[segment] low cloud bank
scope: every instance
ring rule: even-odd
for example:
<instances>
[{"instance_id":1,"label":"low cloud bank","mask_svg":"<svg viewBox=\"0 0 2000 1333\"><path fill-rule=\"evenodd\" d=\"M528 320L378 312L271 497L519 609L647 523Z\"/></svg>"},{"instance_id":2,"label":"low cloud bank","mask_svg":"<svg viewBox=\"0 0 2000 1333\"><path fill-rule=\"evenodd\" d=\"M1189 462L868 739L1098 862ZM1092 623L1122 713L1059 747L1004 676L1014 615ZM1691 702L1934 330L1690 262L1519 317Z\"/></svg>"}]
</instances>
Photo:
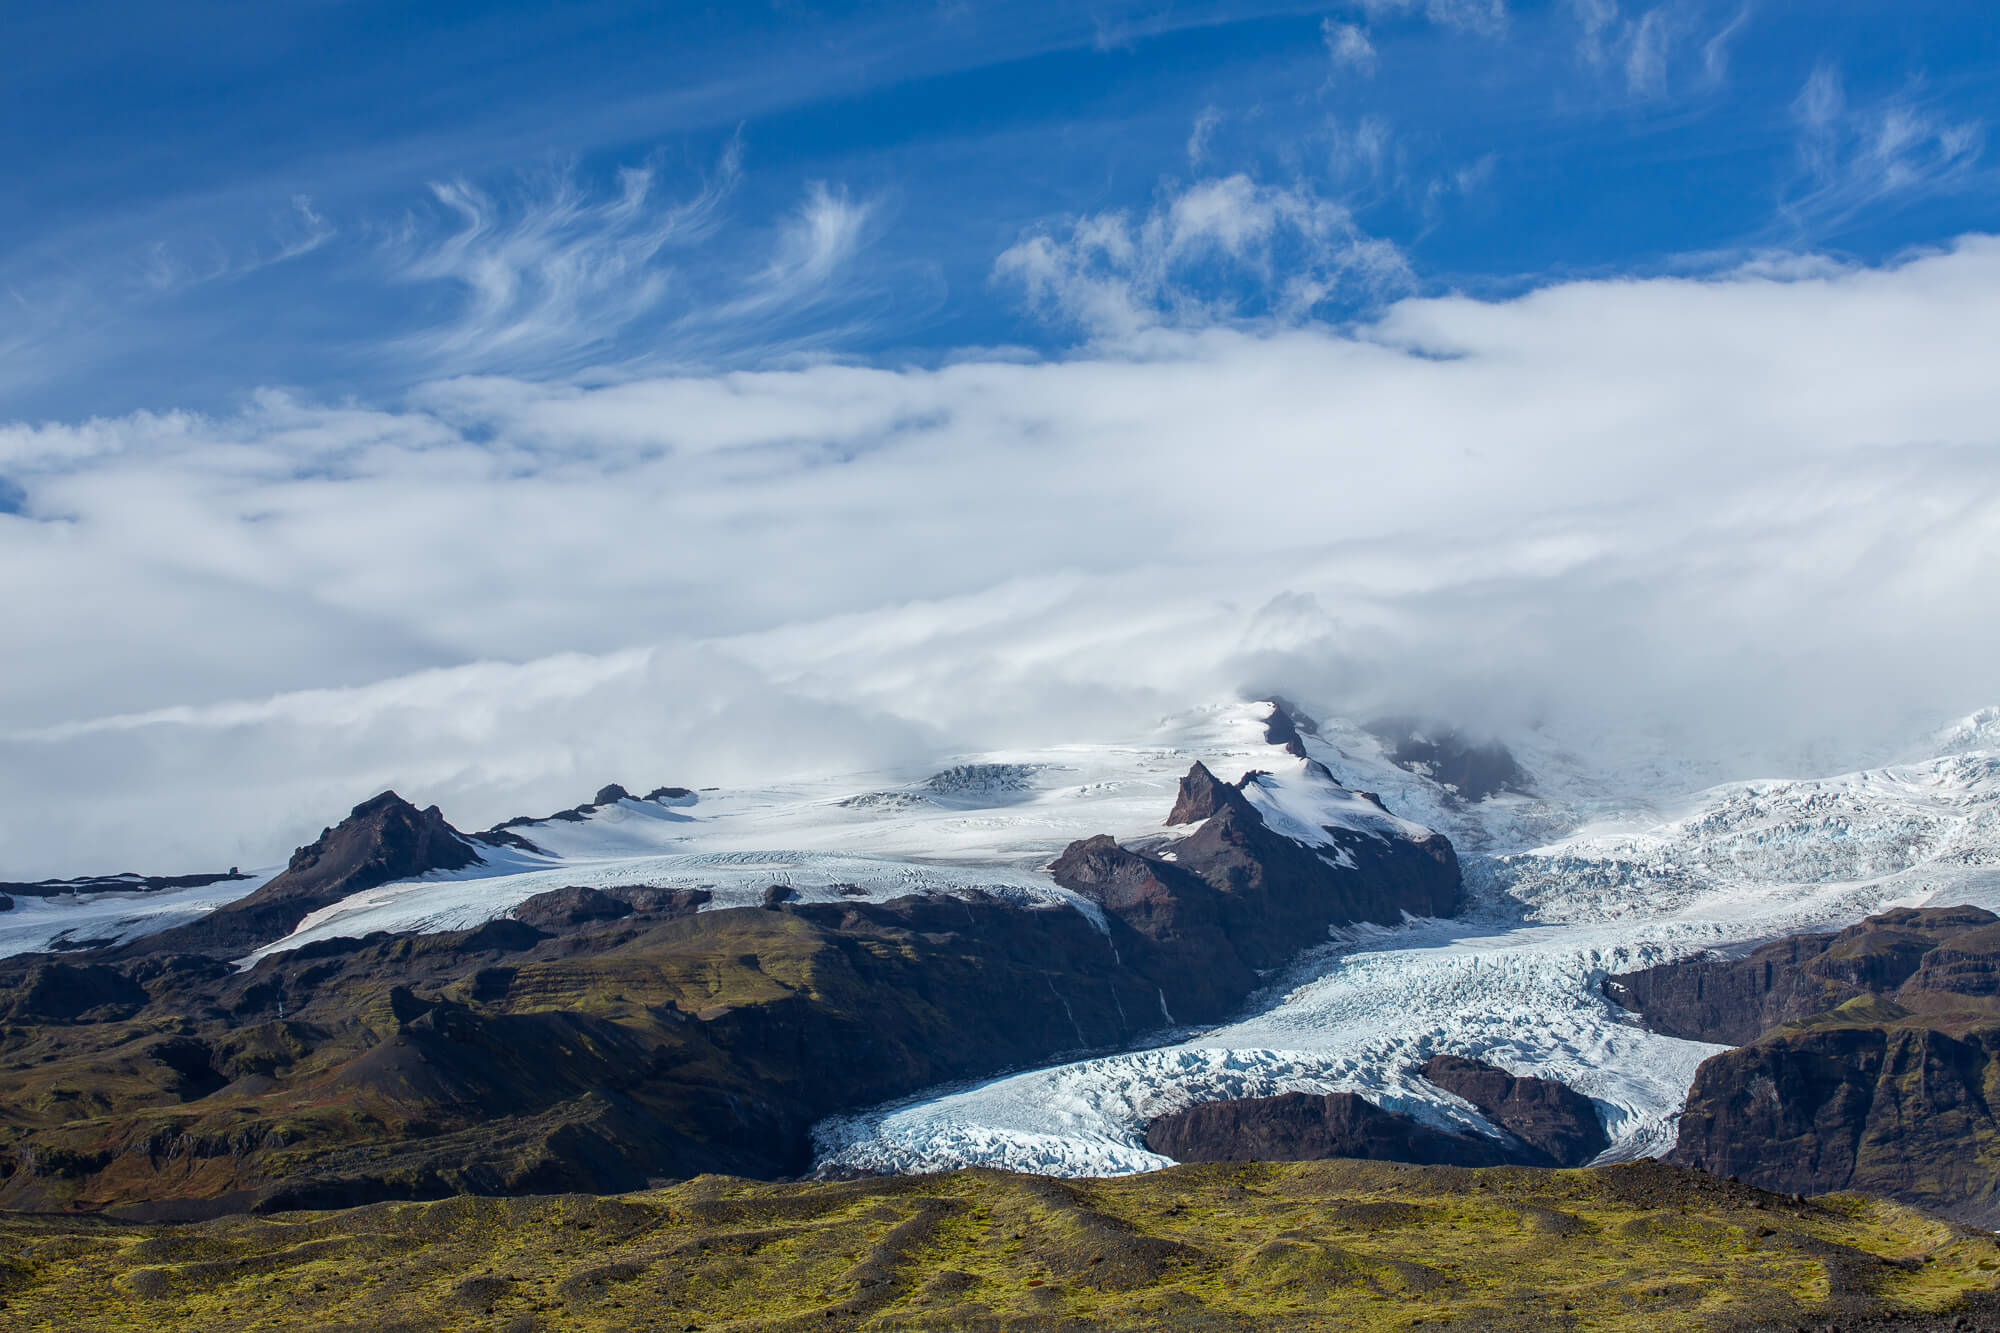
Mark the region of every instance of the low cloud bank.
<instances>
[{"instance_id":1,"label":"low cloud bank","mask_svg":"<svg viewBox=\"0 0 2000 1333\"><path fill-rule=\"evenodd\" d=\"M713 783L929 761L964 748L1134 734L1162 713L1245 688L1277 686L1354 713L1416 710L1502 731L1539 724L1582 737L1641 731L1750 767L1807 752L1866 757L1999 696L1993 585L2000 566L2000 241L1977 237L1879 269L1801 263L1706 278L1563 283L1502 302L1406 299L1366 326L1126 330L1058 361L969 353L941 369L822 364L792 371L587 382L454 378L379 409L263 395L227 420L169 414L1 428L0 584L9 613L9 670L0 682L0 864L7 876L273 861L353 801L391 784L469 824L580 800L603 781Z\"/></svg>"}]
</instances>

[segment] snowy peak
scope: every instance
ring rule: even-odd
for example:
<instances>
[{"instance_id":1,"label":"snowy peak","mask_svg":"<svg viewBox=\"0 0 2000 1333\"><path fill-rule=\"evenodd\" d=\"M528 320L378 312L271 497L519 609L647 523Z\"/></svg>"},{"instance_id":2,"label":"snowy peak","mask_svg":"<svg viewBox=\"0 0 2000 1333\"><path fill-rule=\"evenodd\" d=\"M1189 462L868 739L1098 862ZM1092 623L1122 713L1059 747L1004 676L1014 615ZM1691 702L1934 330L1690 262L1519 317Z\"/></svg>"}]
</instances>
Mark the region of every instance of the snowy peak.
<instances>
[{"instance_id":1,"label":"snowy peak","mask_svg":"<svg viewBox=\"0 0 2000 1333\"><path fill-rule=\"evenodd\" d=\"M1240 807L1247 809L1248 804L1238 789L1220 782L1205 765L1197 761L1181 780L1177 800L1166 821L1169 827L1198 823L1215 815L1223 808Z\"/></svg>"},{"instance_id":2,"label":"snowy peak","mask_svg":"<svg viewBox=\"0 0 2000 1333\"><path fill-rule=\"evenodd\" d=\"M1364 921L1388 926L1409 917L1450 916L1462 903L1458 865L1448 840L1427 830L1399 837L1312 822L1325 810L1299 798L1299 789L1316 787L1335 800L1363 803L1298 760L1289 801L1271 799L1264 782L1273 775L1252 771L1236 787L1222 783L1199 761L1185 775L1168 825L1192 828L1185 836L1142 848L1122 846L1108 834L1077 840L1049 868L1056 883L1100 905L1110 919L1114 944L1127 934L1170 961L1169 974L1189 979L1173 997L1176 1014L1203 1022L1218 1017L1261 977L1303 949L1326 940L1330 930ZM1262 804L1249 798L1253 790L1267 796Z\"/></svg>"}]
</instances>

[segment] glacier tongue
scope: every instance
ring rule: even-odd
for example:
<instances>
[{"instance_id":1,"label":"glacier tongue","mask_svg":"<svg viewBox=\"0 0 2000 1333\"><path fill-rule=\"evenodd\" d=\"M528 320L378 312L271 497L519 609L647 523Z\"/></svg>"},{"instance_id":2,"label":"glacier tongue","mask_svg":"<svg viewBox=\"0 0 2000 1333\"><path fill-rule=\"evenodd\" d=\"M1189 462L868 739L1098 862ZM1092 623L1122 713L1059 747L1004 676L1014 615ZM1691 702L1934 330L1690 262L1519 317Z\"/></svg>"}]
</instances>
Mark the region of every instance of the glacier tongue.
<instances>
[{"instance_id":1,"label":"glacier tongue","mask_svg":"<svg viewBox=\"0 0 2000 1333\"><path fill-rule=\"evenodd\" d=\"M1672 1147L1674 1124L1697 1064L1720 1048L1651 1034L1600 995L1603 976L1699 952L1814 928L1836 928L1892 905L1939 902L2000 906L2000 757L1964 749L1931 761L1822 779L1734 783L1698 794L1678 819L1642 827L1600 826L1525 852L1506 851L1507 838L1555 817L1532 801L1504 800L1482 837L1492 854L1468 860L1469 877L1485 899L1481 921L1416 922L1329 947L1303 961L1242 1020L1153 1049L1078 1061L823 1122L816 1131L821 1167L915 1172L978 1164L1058 1174L1121 1174L1165 1165L1142 1140L1145 1122L1201 1099L1347 1090L1447 1128L1482 1128L1477 1112L1412 1073L1433 1052L1448 1051L1565 1082L1596 1100L1612 1142L1605 1161L1660 1154ZM1481 811L1433 803L1408 802L1460 836ZM1306 747L1341 775L1349 755L1325 742L1326 729Z\"/></svg>"}]
</instances>

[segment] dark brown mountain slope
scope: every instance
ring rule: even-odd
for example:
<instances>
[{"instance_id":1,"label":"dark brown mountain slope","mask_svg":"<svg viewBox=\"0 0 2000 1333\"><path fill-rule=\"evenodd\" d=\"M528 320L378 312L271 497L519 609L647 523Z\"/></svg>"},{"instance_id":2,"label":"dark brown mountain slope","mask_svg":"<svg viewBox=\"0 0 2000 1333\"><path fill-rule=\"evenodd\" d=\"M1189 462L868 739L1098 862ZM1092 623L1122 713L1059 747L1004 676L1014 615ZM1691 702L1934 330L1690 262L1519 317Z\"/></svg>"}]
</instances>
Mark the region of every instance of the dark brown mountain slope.
<instances>
[{"instance_id":1,"label":"dark brown mountain slope","mask_svg":"<svg viewBox=\"0 0 2000 1333\"><path fill-rule=\"evenodd\" d=\"M435 871L461 869L481 860L473 843L450 826L436 805L421 811L390 790L356 806L339 825L325 829L316 841L296 851L286 869L249 896L185 925L137 940L117 952L125 956L179 953L241 954L288 934L307 914L369 888Z\"/></svg>"},{"instance_id":2,"label":"dark brown mountain slope","mask_svg":"<svg viewBox=\"0 0 2000 1333\"><path fill-rule=\"evenodd\" d=\"M1446 841L1360 838L1350 866L1274 834L1238 790L1221 787L1214 810L1179 844L1184 864L1137 856L1138 893L1124 894L1114 876L1095 886L1109 934L1071 907L1032 908L986 896L905 898L890 903L797 904L774 892L763 907L704 911L699 890L562 888L472 931L329 941L269 956L241 972L231 960L321 905L386 880L466 863L475 850L438 816L385 793L325 834L258 894L182 929L118 950L0 960L0 1207L174 1215L469 1193L637 1189L651 1179L712 1171L787 1176L808 1166L810 1123L832 1112L1082 1049L1127 1045L1175 1015L1221 1015L1245 998L1258 973L1360 914L1437 911L1458 901L1457 864Z\"/></svg>"},{"instance_id":3,"label":"dark brown mountain slope","mask_svg":"<svg viewBox=\"0 0 2000 1333\"><path fill-rule=\"evenodd\" d=\"M1737 1041L1763 1020L1774 1024L1699 1068L1680 1127L1673 1159L1779 1190L1812 1193L1854 1188L1914 1202L1979 1225L2000 1225L2000 928L2000 918L1975 907L1889 911L1835 935L1797 937L1772 943L1739 960L1702 958L1611 979L1607 990L1663 1030L1697 1039Z\"/></svg>"}]
</instances>

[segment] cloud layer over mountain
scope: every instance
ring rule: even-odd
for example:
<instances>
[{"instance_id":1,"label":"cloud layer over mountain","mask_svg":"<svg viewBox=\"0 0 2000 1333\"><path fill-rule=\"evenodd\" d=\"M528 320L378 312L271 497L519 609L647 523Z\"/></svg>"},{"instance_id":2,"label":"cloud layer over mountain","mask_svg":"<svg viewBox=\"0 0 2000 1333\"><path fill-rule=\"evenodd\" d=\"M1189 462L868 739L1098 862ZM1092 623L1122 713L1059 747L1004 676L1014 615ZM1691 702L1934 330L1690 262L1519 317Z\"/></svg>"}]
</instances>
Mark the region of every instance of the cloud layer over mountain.
<instances>
[{"instance_id":1,"label":"cloud layer over mountain","mask_svg":"<svg viewBox=\"0 0 2000 1333\"><path fill-rule=\"evenodd\" d=\"M15 875L273 861L345 805L389 784L468 823L576 801L602 781L707 783L933 760L958 749L1130 732L1161 712L1243 688L1283 688L1356 713L1414 709L1495 727L1669 729L1692 752L1779 757L1824 742L1858 756L1995 698L1991 571L2000 567L2000 241L1976 237L1877 267L1789 257L1706 277L1557 282L1510 299L1406 298L1352 328L1211 313L1193 321L1170 298L1168 252L1090 269L1089 309L1119 311L1095 342L1041 356L968 350L938 367L821 363L761 372L436 379L386 409L266 392L233 417L164 413L0 430L0 587L11 616L9 670L0 685L0 844ZM822 194L799 263L844 245L860 208ZM1044 301L1064 300L1061 232L1040 237Z\"/></svg>"}]
</instances>

